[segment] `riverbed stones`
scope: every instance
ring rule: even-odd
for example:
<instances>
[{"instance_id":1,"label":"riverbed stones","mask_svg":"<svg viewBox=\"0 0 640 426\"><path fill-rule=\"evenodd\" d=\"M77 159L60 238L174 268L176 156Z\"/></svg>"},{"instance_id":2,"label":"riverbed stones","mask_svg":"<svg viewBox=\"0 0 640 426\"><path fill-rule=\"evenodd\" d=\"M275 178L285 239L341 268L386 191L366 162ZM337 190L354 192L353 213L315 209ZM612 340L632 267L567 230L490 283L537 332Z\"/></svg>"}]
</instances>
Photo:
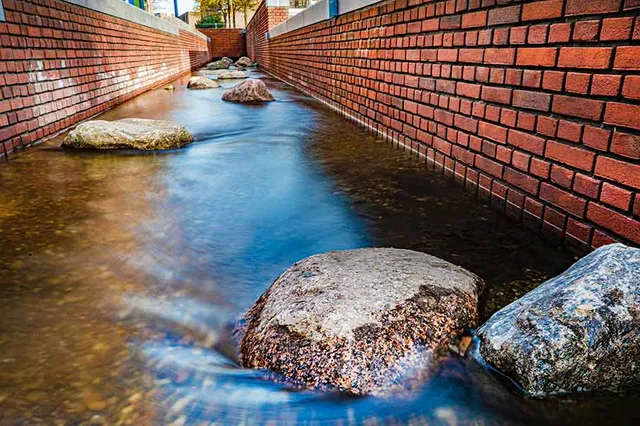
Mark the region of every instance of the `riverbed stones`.
<instances>
[{"instance_id":1,"label":"riverbed stones","mask_svg":"<svg viewBox=\"0 0 640 426\"><path fill-rule=\"evenodd\" d=\"M217 82L209 78L202 76L195 76L190 78L187 86L189 89L198 90L209 89L214 88L218 88L219 86Z\"/></svg>"},{"instance_id":2,"label":"riverbed stones","mask_svg":"<svg viewBox=\"0 0 640 426\"><path fill-rule=\"evenodd\" d=\"M167 121L132 118L114 121L95 120L82 123L70 132L61 145L69 148L106 150L111 149L161 150L173 149L182 147L194 141L192 135L182 126Z\"/></svg>"},{"instance_id":3,"label":"riverbed stones","mask_svg":"<svg viewBox=\"0 0 640 426\"><path fill-rule=\"evenodd\" d=\"M221 79L241 79L248 78L249 76L247 72L243 71L236 70L232 70L227 72L221 73L218 74L218 78Z\"/></svg>"},{"instance_id":4,"label":"riverbed stones","mask_svg":"<svg viewBox=\"0 0 640 426\"><path fill-rule=\"evenodd\" d=\"M309 257L295 264L281 275L245 315L246 329L240 345L241 362L245 367L271 370L283 375L295 384L313 388L335 389L356 394L381 394L408 389L424 381L432 371L437 361L447 353L447 347L465 330L476 326L478 318L478 296L483 288L483 281L472 273L438 258L415 251L385 248L369 248L325 253Z\"/></svg>"},{"instance_id":5,"label":"riverbed stones","mask_svg":"<svg viewBox=\"0 0 640 426\"><path fill-rule=\"evenodd\" d=\"M249 58L245 56L243 56L237 60L235 64L236 66L245 67L251 67L255 66L255 63Z\"/></svg>"},{"instance_id":6,"label":"riverbed stones","mask_svg":"<svg viewBox=\"0 0 640 426\"><path fill-rule=\"evenodd\" d=\"M479 331L480 344L479 355L490 364L517 382L529 395L539 397L581 391L619 391L640 385L640 250L619 244L613 244L599 249L583 258L562 274L544 283L537 288L495 314Z\"/></svg>"},{"instance_id":7,"label":"riverbed stones","mask_svg":"<svg viewBox=\"0 0 640 426\"><path fill-rule=\"evenodd\" d=\"M249 79L237 85L223 94L222 98L224 101L246 103L270 102L275 100L271 93L269 92L265 83L257 79Z\"/></svg>"},{"instance_id":8,"label":"riverbed stones","mask_svg":"<svg viewBox=\"0 0 640 426\"><path fill-rule=\"evenodd\" d=\"M222 58L222 59L214 61L208 64L207 65L207 69L211 70L224 69L228 69L233 63L234 62L227 58Z\"/></svg>"}]
</instances>

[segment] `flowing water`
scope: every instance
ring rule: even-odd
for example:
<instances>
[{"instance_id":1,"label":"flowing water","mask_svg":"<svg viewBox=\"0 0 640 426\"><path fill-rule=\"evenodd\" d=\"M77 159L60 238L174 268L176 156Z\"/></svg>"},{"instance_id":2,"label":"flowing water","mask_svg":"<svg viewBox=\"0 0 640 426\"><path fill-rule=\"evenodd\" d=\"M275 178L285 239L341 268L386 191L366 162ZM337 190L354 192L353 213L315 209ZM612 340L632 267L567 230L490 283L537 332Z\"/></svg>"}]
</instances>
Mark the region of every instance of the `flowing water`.
<instances>
[{"instance_id":1,"label":"flowing water","mask_svg":"<svg viewBox=\"0 0 640 426\"><path fill-rule=\"evenodd\" d=\"M570 253L525 231L413 158L284 84L256 73L268 83L278 101L263 105L238 105L221 102L221 90L187 91L185 78L175 81L176 91L154 90L101 115L108 120L130 117L166 119L183 124L195 135L195 143L183 150L156 154L81 152L60 149L60 137L14 156L0 168L0 425L126 425L436 424L459 425L512 424L630 424L640 416L637 396L584 397L541 402L525 400L512 388L473 362L452 354L420 392L388 398L365 398L290 389L266 372L240 369L229 327L284 269L299 259L323 251L369 246L391 246L421 250L458 264L482 276L491 285L483 302L483 318L548 278L559 273L575 260Z\"/></svg>"}]
</instances>

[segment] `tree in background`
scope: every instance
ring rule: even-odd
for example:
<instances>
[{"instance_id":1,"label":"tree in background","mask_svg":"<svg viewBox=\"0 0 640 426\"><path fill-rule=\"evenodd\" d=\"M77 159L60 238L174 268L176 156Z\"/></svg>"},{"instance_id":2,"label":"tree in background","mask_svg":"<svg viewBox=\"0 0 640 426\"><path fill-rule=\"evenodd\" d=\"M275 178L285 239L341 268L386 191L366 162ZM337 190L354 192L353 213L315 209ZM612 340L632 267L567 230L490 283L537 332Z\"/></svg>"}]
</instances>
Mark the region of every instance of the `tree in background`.
<instances>
[{"instance_id":1,"label":"tree in background","mask_svg":"<svg viewBox=\"0 0 640 426\"><path fill-rule=\"evenodd\" d=\"M241 11L244 17L244 26L246 27L248 23L248 12L254 10L258 4L258 0L233 0L234 5L236 10Z\"/></svg>"},{"instance_id":2,"label":"tree in background","mask_svg":"<svg viewBox=\"0 0 640 426\"><path fill-rule=\"evenodd\" d=\"M247 23L248 12L255 9L258 4L258 0L196 0L194 4L194 10L200 12L202 22L207 22L212 20L216 15L221 16L224 21L226 27L236 27L235 14L236 11L240 11L244 14L245 27Z\"/></svg>"}]
</instances>

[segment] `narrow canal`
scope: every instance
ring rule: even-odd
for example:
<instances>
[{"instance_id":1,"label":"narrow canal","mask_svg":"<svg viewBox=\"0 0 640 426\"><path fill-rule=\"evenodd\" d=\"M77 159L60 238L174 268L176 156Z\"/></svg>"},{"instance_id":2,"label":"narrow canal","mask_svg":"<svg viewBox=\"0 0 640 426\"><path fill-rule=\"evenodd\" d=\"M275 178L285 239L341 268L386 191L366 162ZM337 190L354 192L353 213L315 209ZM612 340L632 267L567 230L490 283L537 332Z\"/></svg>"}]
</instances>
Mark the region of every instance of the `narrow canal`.
<instances>
[{"instance_id":1,"label":"narrow canal","mask_svg":"<svg viewBox=\"0 0 640 426\"><path fill-rule=\"evenodd\" d=\"M177 91L153 90L100 116L108 120L131 117L165 119L186 125L197 141L184 150L157 154L79 152L60 149L61 137L21 153L0 167L0 425L87 425L420 424L581 424L623 423L638 418L638 397L603 397L583 403L577 398L541 403L524 399L460 357L452 357L419 393L391 398L353 398L289 389L266 373L238 368L229 325L293 262L317 252L368 246L390 246L420 250L465 267L486 279L491 286L482 308L484 318L549 277L558 274L575 260L572 254L538 238L397 149L306 96L273 79L254 72L268 84L278 102L255 106L222 103L221 90L187 91L186 77L173 83Z\"/></svg>"}]
</instances>

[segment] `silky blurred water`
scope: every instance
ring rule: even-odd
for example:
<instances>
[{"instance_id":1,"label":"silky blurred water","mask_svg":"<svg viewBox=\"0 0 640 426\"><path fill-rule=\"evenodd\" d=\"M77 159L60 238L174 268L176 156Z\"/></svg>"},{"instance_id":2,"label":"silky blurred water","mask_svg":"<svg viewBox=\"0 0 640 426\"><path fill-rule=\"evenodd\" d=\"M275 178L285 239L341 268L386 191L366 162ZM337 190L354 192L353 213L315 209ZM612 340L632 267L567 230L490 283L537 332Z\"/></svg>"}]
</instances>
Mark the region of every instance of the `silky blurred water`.
<instances>
[{"instance_id":1,"label":"silky blurred water","mask_svg":"<svg viewBox=\"0 0 640 426\"><path fill-rule=\"evenodd\" d=\"M575 261L573 254L528 232L402 151L337 115L319 103L273 79L254 72L268 84L278 101L260 106L222 103L221 90L187 91L185 78L175 81L176 91L153 90L100 116L107 120L129 117L167 119L184 125L195 135L195 143L185 149L166 153L82 152L59 149L61 137L17 154L0 167L0 425L119 425L281 425L290 424L391 425L632 424L640 418L636 395L568 398L543 403L522 398L516 390L475 363L454 354L419 392L388 398L360 398L290 388L273 373L240 369L236 359L236 343L230 333L233 323L284 269L296 261L322 251L370 246L395 246L427 252L468 268L484 278L490 285L481 307L484 318Z\"/></svg>"}]
</instances>

